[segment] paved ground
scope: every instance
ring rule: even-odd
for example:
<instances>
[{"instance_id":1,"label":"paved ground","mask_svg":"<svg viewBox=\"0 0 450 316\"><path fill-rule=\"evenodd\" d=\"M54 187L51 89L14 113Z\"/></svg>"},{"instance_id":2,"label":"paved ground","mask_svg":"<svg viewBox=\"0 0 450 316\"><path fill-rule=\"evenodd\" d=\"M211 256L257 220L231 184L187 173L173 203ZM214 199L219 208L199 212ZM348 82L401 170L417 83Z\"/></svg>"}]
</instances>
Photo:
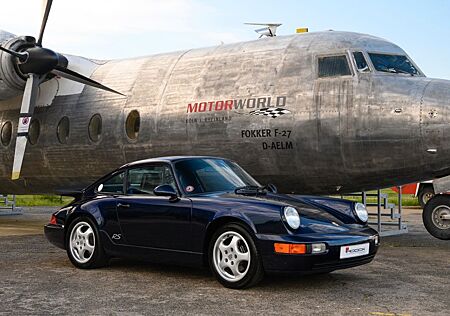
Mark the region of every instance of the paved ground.
<instances>
[{"instance_id":1,"label":"paved ground","mask_svg":"<svg viewBox=\"0 0 450 316\"><path fill-rule=\"evenodd\" d=\"M252 289L240 291L226 289L219 285L207 271L184 268L145 264L128 261L115 261L107 268L87 271L75 269L67 258L65 252L50 245L42 234L42 226L49 218L50 210L43 208L25 209L25 215L13 217L0 216L0 314L124 314L128 315L149 314L218 314L223 315L244 314L351 315L449 315L450 307L449 297L450 287L450 242L435 239L427 234L420 220L420 209L406 210L406 218L411 231L408 235L384 238L378 255L371 264L326 275L302 277L267 277L261 285Z\"/></svg>"}]
</instances>

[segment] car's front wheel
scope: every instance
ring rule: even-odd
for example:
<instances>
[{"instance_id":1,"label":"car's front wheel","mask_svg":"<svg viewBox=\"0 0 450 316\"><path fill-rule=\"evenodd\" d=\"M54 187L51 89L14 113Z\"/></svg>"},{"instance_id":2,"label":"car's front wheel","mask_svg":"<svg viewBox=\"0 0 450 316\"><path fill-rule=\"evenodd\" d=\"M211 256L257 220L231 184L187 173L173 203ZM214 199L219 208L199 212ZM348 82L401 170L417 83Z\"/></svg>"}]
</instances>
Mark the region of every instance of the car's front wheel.
<instances>
[{"instance_id":1,"label":"car's front wheel","mask_svg":"<svg viewBox=\"0 0 450 316\"><path fill-rule=\"evenodd\" d=\"M66 248L68 256L73 265L79 268L87 269L100 267L106 265L107 261L107 257L104 252L101 242L98 230L94 222L89 217L80 217L71 222L67 231L66 238Z\"/></svg>"},{"instance_id":2,"label":"car's front wheel","mask_svg":"<svg viewBox=\"0 0 450 316\"><path fill-rule=\"evenodd\" d=\"M252 237L245 228L238 224L229 224L220 228L214 233L209 246L209 263L211 269L220 283L226 287L236 289L248 288L258 283L264 277L264 272L260 256Z\"/></svg>"}]
</instances>

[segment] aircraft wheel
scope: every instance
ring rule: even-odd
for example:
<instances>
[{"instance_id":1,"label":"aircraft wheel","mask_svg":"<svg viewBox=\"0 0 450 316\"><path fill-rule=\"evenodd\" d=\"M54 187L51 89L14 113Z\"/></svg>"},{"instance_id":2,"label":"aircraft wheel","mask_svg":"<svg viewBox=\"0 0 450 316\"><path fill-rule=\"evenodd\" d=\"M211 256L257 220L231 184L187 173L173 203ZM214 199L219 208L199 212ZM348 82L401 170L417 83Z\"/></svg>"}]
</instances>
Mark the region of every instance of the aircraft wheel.
<instances>
[{"instance_id":1,"label":"aircraft wheel","mask_svg":"<svg viewBox=\"0 0 450 316\"><path fill-rule=\"evenodd\" d=\"M424 209L426 204L429 200L435 196L433 187L431 186L425 186L419 191L418 198L419 203L422 208L423 209Z\"/></svg>"},{"instance_id":2,"label":"aircraft wheel","mask_svg":"<svg viewBox=\"0 0 450 316\"><path fill-rule=\"evenodd\" d=\"M430 234L436 238L446 240L450 240L450 195L436 195L427 202L423 211L423 220L425 227Z\"/></svg>"},{"instance_id":3,"label":"aircraft wheel","mask_svg":"<svg viewBox=\"0 0 450 316\"><path fill-rule=\"evenodd\" d=\"M208 255L210 267L219 282L226 287L234 289L241 289L250 287L258 283L264 277L264 272L261 259L254 242L249 232L239 224L228 224L218 229L214 234L210 242Z\"/></svg>"},{"instance_id":4,"label":"aircraft wheel","mask_svg":"<svg viewBox=\"0 0 450 316\"><path fill-rule=\"evenodd\" d=\"M73 265L78 268L87 269L100 267L107 264L108 260L101 243L99 232L95 223L89 217L79 217L71 222L66 234L66 248L68 256Z\"/></svg>"}]
</instances>

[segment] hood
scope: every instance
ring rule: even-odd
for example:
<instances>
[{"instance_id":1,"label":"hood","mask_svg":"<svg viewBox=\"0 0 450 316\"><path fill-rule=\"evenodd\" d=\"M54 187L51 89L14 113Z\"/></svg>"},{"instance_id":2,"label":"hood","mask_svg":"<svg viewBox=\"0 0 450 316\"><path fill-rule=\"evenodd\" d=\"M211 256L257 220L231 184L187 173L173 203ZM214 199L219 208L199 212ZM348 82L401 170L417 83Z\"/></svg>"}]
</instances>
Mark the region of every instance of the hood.
<instances>
[{"instance_id":1,"label":"hood","mask_svg":"<svg viewBox=\"0 0 450 316\"><path fill-rule=\"evenodd\" d=\"M259 205L263 210L276 209L279 213L282 207L288 206L292 206L296 208L300 216L316 221L333 222L340 225L347 224L354 224L358 222L353 212L353 206L354 202L346 200L315 196L306 196L279 194L272 193L258 194L249 194L247 195L231 193L217 193L215 194L208 194L196 195L199 197L211 197L217 202L236 205L240 207L250 204L254 207Z\"/></svg>"}]
</instances>

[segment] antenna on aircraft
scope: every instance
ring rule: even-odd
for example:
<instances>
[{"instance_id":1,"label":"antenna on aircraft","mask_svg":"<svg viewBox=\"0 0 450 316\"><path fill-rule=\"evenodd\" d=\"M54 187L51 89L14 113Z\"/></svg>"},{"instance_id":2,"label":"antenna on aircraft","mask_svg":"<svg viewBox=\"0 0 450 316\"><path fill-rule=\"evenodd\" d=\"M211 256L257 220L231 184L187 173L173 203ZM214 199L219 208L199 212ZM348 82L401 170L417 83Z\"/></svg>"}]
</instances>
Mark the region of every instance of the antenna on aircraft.
<instances>
[{"instance_id":1,"label":"antenna on aircraft","mask_svg":"<svg viewBox=\"0 0 450 316\"><path fill-rule=\"evenodd\" d=\"M260 38L264 36L269 37L275 37L277 28L283 24L280 23L245 23L243 24L250 25L261 26L265 26L265 27L258 29L255 30L256 33L260 34Z\"/></svg>"}]
</instances>

